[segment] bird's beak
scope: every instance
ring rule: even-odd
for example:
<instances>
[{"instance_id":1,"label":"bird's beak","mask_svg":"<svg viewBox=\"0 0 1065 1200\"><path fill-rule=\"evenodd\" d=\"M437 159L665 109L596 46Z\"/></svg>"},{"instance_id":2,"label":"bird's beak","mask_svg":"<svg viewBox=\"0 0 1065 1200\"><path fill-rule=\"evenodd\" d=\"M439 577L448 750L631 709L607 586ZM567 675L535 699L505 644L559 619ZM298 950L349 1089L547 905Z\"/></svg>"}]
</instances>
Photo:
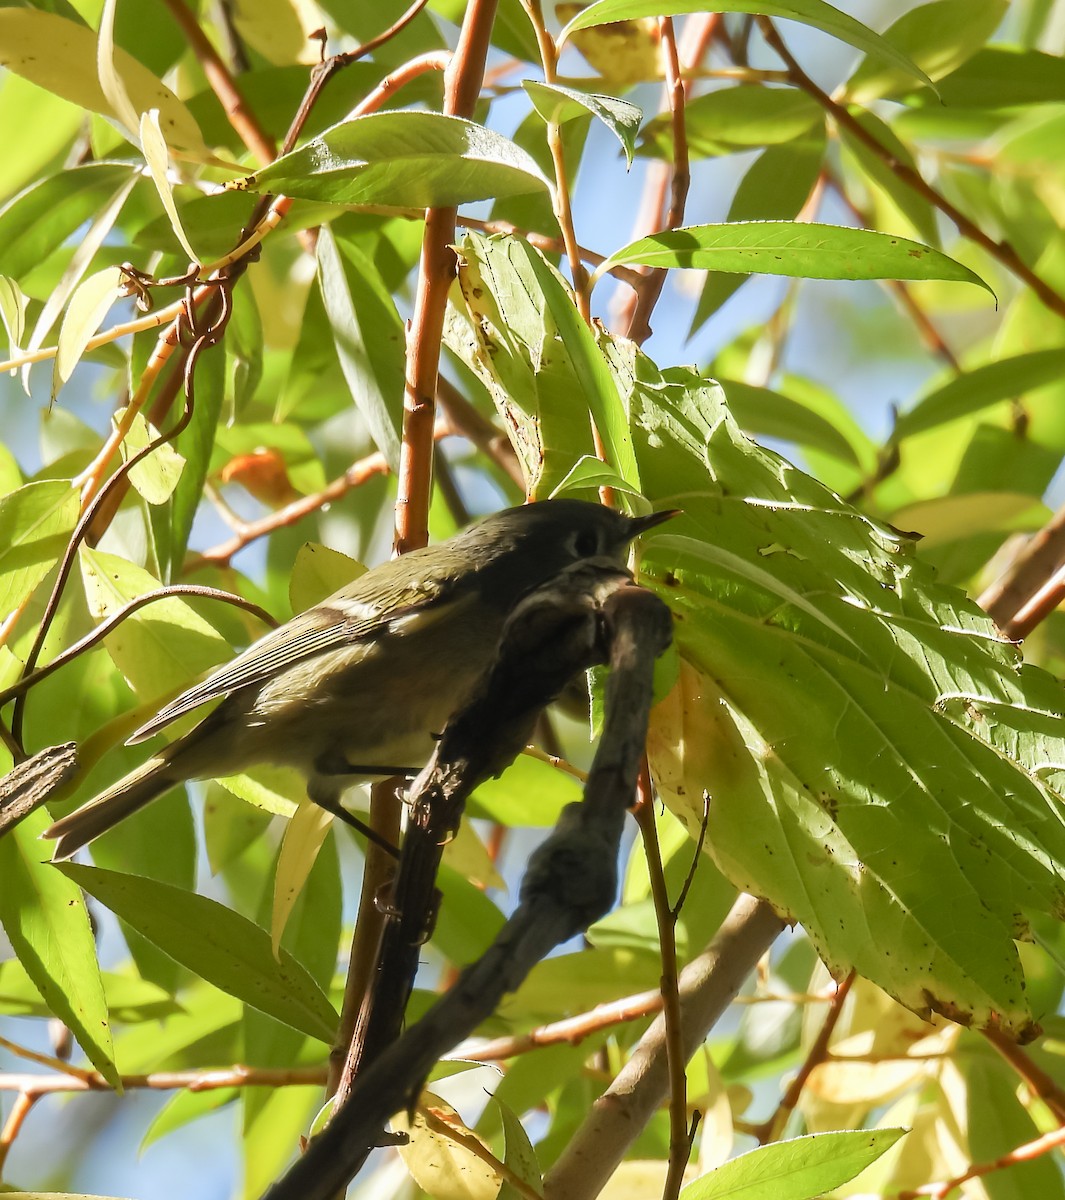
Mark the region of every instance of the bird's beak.
<instances>
[{"instance_id":1,"label":"bird's beak","mask_svg":"<svg viewBox=\"0 0 1065 1200\"><path fill-rule=\"evenodd\" d=\"M669 509L655 512L642 516L630 518L630 539L634 539L640 535L674 517L681 514L682 510L676 509Z\"/></svg>"}]
</instances>

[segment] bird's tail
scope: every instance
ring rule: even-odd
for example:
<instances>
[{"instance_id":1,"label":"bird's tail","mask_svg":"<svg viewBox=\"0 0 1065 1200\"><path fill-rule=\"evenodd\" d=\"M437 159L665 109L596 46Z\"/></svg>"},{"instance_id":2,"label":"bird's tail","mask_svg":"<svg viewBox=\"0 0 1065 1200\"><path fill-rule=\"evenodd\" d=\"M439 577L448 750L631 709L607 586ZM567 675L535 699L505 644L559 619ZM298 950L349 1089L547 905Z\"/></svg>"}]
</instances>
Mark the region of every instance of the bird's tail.
<instances>
[{"instance_id":1,"label":"bird's tail","mask_svg":"<svg viewBox=\"0 0 1065 1200\"><path fill-rule=\"evenodd\" d=\"M184 779L183 775L175 771L168 756L154 756L77 810L53 823L41 836L56 841L52 861L66 860L80 848Z\"/></svg>"}]
</instances>

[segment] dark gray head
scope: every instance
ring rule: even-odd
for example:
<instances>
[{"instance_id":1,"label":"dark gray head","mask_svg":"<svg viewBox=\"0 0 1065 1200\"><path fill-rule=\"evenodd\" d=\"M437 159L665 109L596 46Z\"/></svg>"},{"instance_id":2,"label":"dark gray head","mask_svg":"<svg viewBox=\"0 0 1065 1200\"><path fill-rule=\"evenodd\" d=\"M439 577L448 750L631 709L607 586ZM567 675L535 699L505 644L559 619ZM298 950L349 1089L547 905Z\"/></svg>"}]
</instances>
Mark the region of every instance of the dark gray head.
<instances>
[{"instance_id":1,"label":"dark gray head","mask_svg":"<svg viewBox=\"0 0 1065 1200\"><path fill-rule=\"evenodd\" d=\"M675 515L675 509L632 518L599 504L571 499L557 499L511 508L489 516L460 537L471 560L477 561L480 586L491 595L497 595L508 609L516 599L578 561L600 558L623 565L632 539Z\"/></svg>"}]
</instances>

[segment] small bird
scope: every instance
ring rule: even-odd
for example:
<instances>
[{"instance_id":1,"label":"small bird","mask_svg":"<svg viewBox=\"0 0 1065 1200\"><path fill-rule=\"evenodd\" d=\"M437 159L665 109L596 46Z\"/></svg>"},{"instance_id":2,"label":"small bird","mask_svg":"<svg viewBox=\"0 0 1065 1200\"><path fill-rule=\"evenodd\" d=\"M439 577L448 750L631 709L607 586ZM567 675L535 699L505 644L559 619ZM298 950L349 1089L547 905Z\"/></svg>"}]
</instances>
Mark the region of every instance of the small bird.
<instances>
[{"instance_id":1,"label":"small bird","mask_svg":"<svg viewBox=\"0 0 1065 1200\"><path fill-rule=\"evenodd\" d=\"M131 745L151 737L178 718L211 701L223 699L199 724L73 813L54 822L41 836L56 840L53 860L64 860L106 830L180 783L235 774L261 762L294 767L307 778L309 798L334 812L345 789L370 777L409 773L427 762L438 734L492 662L504 622L518 600L576 562L598 559L623 566L631 540L674 515L674 509L633 518L594 503L560 498L503 510L444 542L415 551L373 569L264 637L167 705L128 739Z\"/></svg>"}]
</instances>

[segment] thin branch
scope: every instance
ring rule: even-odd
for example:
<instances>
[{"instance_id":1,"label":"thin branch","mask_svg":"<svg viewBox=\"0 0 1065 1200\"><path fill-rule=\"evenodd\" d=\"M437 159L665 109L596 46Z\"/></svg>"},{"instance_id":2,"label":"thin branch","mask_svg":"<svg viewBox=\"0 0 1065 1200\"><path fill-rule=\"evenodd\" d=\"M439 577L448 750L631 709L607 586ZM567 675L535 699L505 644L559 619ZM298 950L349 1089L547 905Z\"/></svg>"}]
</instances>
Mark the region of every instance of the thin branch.
<instances>
[{"instance_id":1,"label":"thin branch","mask_svg":"<svg viewBox=\"0 0 1065 1200\"><path fill-rule=\"evenodd\" d=\"M209 84L222 106L231 125L248 149L265 165L275 158L276 149L272 140L260 124L254 112L248 105L231 73L193 15L182 0L163 0L167 8L177 23L200 65Z\"/></svg>"},{"instance_id":2,"label":"thin branch","mask_svg":"<svg viewBox=\"0 0 1065 1200\"><path fill-rule=\"evenodd\" d=\"M413 314L409 331L404 396L404 413L396 511L395 547L398 554L426 544L432 468L432 438L440 352L448 293L457 268L454 249L457 208L431 208L426 213ZM444 114L452 116L472 117L483 75L498 0L469 0L455 51L445 75Z\"/></svg>"},{"instance_id":3,"label":"thin branch","mask_svg":"<svg viewBox=\"0 0 1065 1200\"><path fill-rule=\"evenodd\" d=\"M388 462L378 450L354 463L339 477L314 494L300 498L254 521L244 523L234 537L207 550L186 567L186 571L193 571L205 565L227 566L237 553L256 540L272 533L280 528L289 527L379 475L389 474Z\"/></svg>"},{"instance_id":4,"label":"thin branch","mask_svg":"<svg viewBox=\"0 0 1065 1200\"><path fill-rule=\"evenodd\" d=\"M336 73L369 54L398 35L426 6L428 0L415 0L408 8L388 29L351 51L332 56L318 65L312 73L310 84L283 142L282 153L287 153L293 148L324 88Z\"/></svg>"},{"instance_id":5,"label":"thin branch","mask_svg":"<svg viewBox=\"0 0 1065 1200\"><path fill-rule=\"evenodd\" d=\"M1061 586L1059 577L1065 564L1065 507L1061 507L1045 526L1030 538L1004 572L980 596L978 602L1009 637L1021 637L1037 623L1033 618L1040 613L1044 616L1053 596Z\"/></svg>"},{"instance_id":6,"label":"thin branch","mask_svg":"<svg viewBox=\"0 0 1065 1200\"><path fill-rule=\"evenodd\" d=\"M685 116L687 90L682 75L673 22L670 17L661 17L659 21L665 65L665 90L667 103L671 116L673 139L673 165L664 162L658 163L648 177L647 192L654 209L652 216L653 228L674 229L681 225L691 179ZM626 335L641 345L651 334L650 317L661 295L667 273L664 267L646 273L627 314ZM701 56L712 39L720 14L711 14L700 18L699 36L695 53ZM670 197L669 207L663 221L661 212L668 180Z\"/></svg>"},{"instance_id":7,"label":"thin branch","mask_svg":"<svg viewBox=\"0 0 1065 1200\"><path fill-rule=\"evenodd\" d=\"M1065 316L1065 298L1023 261L1010 242L1005 240L997 241L960 210L910 166L899 160L843 105L832 98L808 76L790 52L770 19L759 16L757 20L765 41L785 62L791 82L809 95L842 127L880 159L894 174L950 219L962 235L979 246L1031 288L1047 308L1061 316Z\"/></svg>"},{"instance_id":8,"label":"thin branch","mask_svg":"<svg viewBox=\"0 0 1065 1200\"><path fill-rule=\"evenodd\" d=\"M898 302L912 321L926 346L956 372L962 372L961 363L929 315L915 297L911 287L901 280L883 280L884 284L895 296ZM836 174L826 170L822 176L838 197L862 225L868 227L870 223L868 214L862 211L847 192L843 182Z\"/></svg>"},{"instance_id":9,"label":"thin branch","mask_svg":"<svg viewBox=\"0 0 1065 1200\"><path fill-rule=\"evenodd\" d=\"M986 1039L998 1052L1025 1083L1031 1093L1045 1104L1059 1123L1065 1125L1065 1092L1046 1071L1039 1067L1023 1049L999 1031L992 1028L986 1028L981 1031Z\"/></svg>"},{"instance_id":10,"label":"thin branch","mask_svg":"<svg viewBox=\"0 0 1065 1200\"><path fill-rule=\"evenodd\" d=\"M25 692L60 668L97 644L134 613L149 604L174 597L185 596L218 600L240 608L256 617L269 627L275 627L279 624L272 615L260 606L240 596L210 587L188 584L178 584L155 589L136 597L42 667L22 677L14 684L0 692L0 707Z\"/></svg>"},{"instance_id":11,"label":"thin branch","mask_svg":"<svg viewBox=\"0 0 1065 1200\"><path fill-rule=\"evenodd\" d=\"M853 970L839 985L829 1003L829 1008L824 1021L799 1071L789 1085L776 1110L766 1121L750 1130L761 1144L778 1139L795 1108L810 1076L815 1068L827 1059L829 1045L855 977Z\"/></svg>"},{"instance_id":12,"label":"thin branch","mask_svg":"<svg viewBox=\"0 0 1065 1200\"><path fill-rule=\"evenodd\" d=\"M360 1014L372 986L388 915L378 901L395 874L396 862L373 844L366 847L358 912L350 952L340 1022L330 1051L327 1095L334 1096L337 1107L347 1098L354 1077L347 1065L351 1059L350 1049L356 1034ZM394 845L399 844L402 810L396 780L383 780L371 788L370 823L374 831Z\"/></svg>"},{"instance_id":13,"label":"thin branch","mask_svg":"<svg viewBox=\"0 0 1065 1200\"><path fill-rule=\"evenodd\" d=\"M123 1090L187 1090L193 1092L209 1091L224 1088L306 1086L321 1087L326 1082L327 1070L325 1066L278 1068L253 1067L238 1064L225 1067L152 1072L147 1074L124 1074L119 1077ZM79 1074L68 1071L49 1074L27 1073L0 1073L0 1091L14 1091L38 1097L54 1093L97 1092L115 1092L112 1084L96 1071Z\"/></svg>"},{"instance_id":14,"label":"thin branch","mask_svg":"<svg viewBox=\"0 0 1065 1200\"><path fill-rule=\"evenodd\" d=\"M555 179L551 194L553 208L561 233L578 308L585 321L590 324L591 316L588 276L583 265L576 236L562 135L559 122L553 119L546 122L546 141L551 155ZM544 79L547 84L554 84L557 79L557 46L546 26L540 0L522 0L522 4L533 27L540 55Z\"/></svg>"},{"instance_id":15,"label":"thin branch","mask_svg":"<svg viewBox=\"0 0 1065 1200\"><path fill-rule=\"evenodd\" d=\"M920 1200L929 1196L934 1200L945 1200L948 1195L970 1180L983 1177L1014 1166L1033 1161L1054 1150L1065 1146L1065 1127L1054 1130L1018 1147L994 1160L970 1166L966 1171L946 1181L924 1185L915 1189L899 1192L896 1200Z\"/></svg>"},{"instance_id":16,"label":"thin branch","mask_svg":"<svg viewBox=\"0 0 1065 1200\"><path fill-rule=\"evenodd\" d=\"M28 1091L20 1090L0 1132L0 1178L3 1171L9 1153L28 1116L38 1097Z\"/></svg>"},{"instance_id":17,"label":"thin branch","mask_svg":"<svg viewBox=\"0 0 1065 1200\"><path fill-rule=\"evenodd\" d=\"M509 439L486 417L444 376L438 376L437 394L438 403L445 412L454 432L464 437L498 466L519 488L524 488L524 481L517 455Z\"/></svg>"},{"instance_id":18,"label":"thin branch","mask_svg":"<svg viewBox=\"0 0 1065 1200\"><path fill-rule=\"evenodd\" d=\"M674 1200L679 1194L689 1157L687 1091L679 989L676 941L676 919L668 894L658 837L651 780L647 759L644 755L639 774L638 787L639 800L635 813L643 841L651 894L657 923L661 969L660 988L663 999L664 1038L669 1079L669 1099L670 1139L666 1179L663 1189L663 1200Z\"/></svg>"}]
</instances>

